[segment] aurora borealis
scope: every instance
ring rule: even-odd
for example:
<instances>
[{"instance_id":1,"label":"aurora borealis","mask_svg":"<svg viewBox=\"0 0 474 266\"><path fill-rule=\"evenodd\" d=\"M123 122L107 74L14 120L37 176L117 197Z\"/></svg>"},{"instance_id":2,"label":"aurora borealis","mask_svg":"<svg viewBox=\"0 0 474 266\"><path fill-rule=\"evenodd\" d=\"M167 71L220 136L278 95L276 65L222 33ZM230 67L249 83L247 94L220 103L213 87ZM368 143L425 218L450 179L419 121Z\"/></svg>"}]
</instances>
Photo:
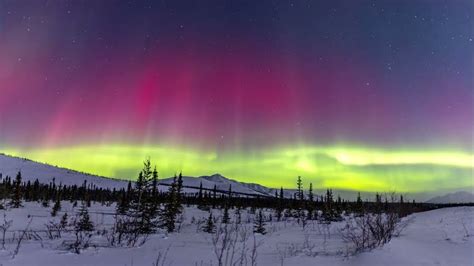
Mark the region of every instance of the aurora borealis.
<instances>
[{"instance_id":1,"label":"aurora borealis","mask_svg":"<svg viewBox=\"0 0 474 266\"><path fill-rule=\"evenodd\" d=\"M275 187L294 187L295 177L299 175L319 188L328 187L369 191L403 191L412 192L473 187L474 154L473 149L473 74L474 39L472 15L474 10L473 1L81 1L18 1L0 0L0 152L92 173L119 178L134 178L144 157L151 157L163 178L180 171L193 176L220 173L230 178Z\"/></svg>"}]
</instances>

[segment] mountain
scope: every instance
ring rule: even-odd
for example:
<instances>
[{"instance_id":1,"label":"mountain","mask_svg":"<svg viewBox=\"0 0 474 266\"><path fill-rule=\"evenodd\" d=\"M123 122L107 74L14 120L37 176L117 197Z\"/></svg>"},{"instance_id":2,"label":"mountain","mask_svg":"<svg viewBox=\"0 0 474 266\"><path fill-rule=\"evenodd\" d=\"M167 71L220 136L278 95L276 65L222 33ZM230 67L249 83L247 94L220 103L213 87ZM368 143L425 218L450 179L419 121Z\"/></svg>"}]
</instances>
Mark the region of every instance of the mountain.
<instances>
[{"instance_id":1,"label":"mountain","mask_svg":"<svg viewBox=\"0 0 474 266\"><path fill-rule=\"evenodd\" d=\"M85 180L89 184L93 184L99 187L108 188L123 188L127 186L128 181L104 177L80 172L47 164L37 162L27 159L0 154L0 174L4 177L9 176L14 178L19 171L21 171L23 181L33 181L38 179L40 183L49 183L55 180L56 184L71 185L82 185ZM184 192L197 192L201 182L204 189L213 189L215 185L218 190L228 191L230 186L233 192L264 196L273 196L275 190L256 184L252 184L242 183L225 177L219 174L215 174L210 176L203 176L197 177L183 176L183 185L189 187L184 189ZM160 184L165 184L160 186L160 190L167 190L166 184L172 184L173 178L159 179Z\"/></svg>"},{"instance_id":2,"label":"mountain","mask_svg":"<svg viewBox=\"0 0 474 266\"><path fill-rule=\"evenodd\" d=\"M457 192L451 193L441 196L434 197L427 201L425 202L430 203L440 204L443 203L474 203L474 194L471 192L463 191L459 191Z\"/></svg>"},{"instance_id":3,"label":"mountain","mask_svg":"<svg viewBox=\"0 0 474 266\"><path fill-rule=\"evenodd\" d=\"M95 175L84 173L69 169L54 166L37 162L24 158L15 157L2 154L0 154L0 174L4 177L9 176L14 178L20 170L21 172L23 181L29 181L33 182L34 180L38 179L40 183L50 183L55 179L55 184L72 185L82 185L85 180L89 184L93 184L99 187L118 188L126 187L127 181L103 177Z\"/></svg>"},{"instance_id":4,"label":"mountain","mask_svg":"<svg viewBox=\"0 0 474 266\"><path fill-rule=\"evenodd\" d=\"M250 184L239 182L225 177L219 174L215 174L210 176L203 176L197 177L183 176L183 186L193 187L195 188L185 188L184 192L198 192L198 187L202 184L203 189L213 189L215 185L217 190L225 191L229 191L229 187L232 192L244 193L247 194L265 196L272 196L275 195L267 192L272 190L265 187L265 190L260 190L256 189ZM160 184L170 184L173 182L173 178L168 178L164 179L159 179Z\"/></svg>"}]
</instances>

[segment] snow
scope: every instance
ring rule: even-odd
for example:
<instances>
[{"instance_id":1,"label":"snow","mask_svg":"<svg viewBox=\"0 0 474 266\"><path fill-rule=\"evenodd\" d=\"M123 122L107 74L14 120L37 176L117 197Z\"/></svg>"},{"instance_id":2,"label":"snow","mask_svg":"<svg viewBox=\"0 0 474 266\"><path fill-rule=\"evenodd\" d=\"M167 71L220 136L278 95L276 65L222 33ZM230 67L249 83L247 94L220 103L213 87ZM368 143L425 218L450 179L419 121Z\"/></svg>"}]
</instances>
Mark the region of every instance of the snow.
<instances>
[{"instance_id":1,"label":"snow","mask_svg":"<svg viewBox=\"0 0 474 266\"><path fill-rule=\"evenodd\" d=\"M399 237L394 238L385 246L353 256L347 254L348 244L341 239L340 232L343 222L327 225L310 222L304 230L295 221L267 222L266 228L268 232L266 235L255 235L256 241L261 244L258 248L257 265L347 265L365 266L386 265L390 266L411 265L473 265L474 259L473 251L474 245L474 207L457 207L440 209L411 215L407 217L408 225ZM15 244L7 241L6 250L0 251L0 265L6 266L33 265L149 265L153 265L159 253L165 254L168 248L165 265L217 265L211 242L211 235L200 231L195 221L205 219L209 214L194 207L185 207L184 212L184 220L179 233L159 233L152 235L143 246L130 248L124 247L106 247L106 237L97 235L93 237L93 244L97 246L86 249L79 255L64 249L63 241L71 239L73 235L64 235L62 239L50 240L43 235L43 241L27 240L23 243L17 256L12 259L12 254ZM65 210L71 217L79 208L74 209L69 202L62 202L63 207L56 218L50 216L51 208L43 208L37 203L25 203L25 207L0 212L0 225L3 221L3 212L14 221L6 238L10 240L14 231L23 230L31 219L30 229L38 231L45 229L45 224L52 220L59 220ZM99 229L110 227L113 221L114 206L103 206L94 203L89 209L92 220ZM243 225L251 229L254 215L247 210L242 210ZM220 217L221 210L213 210L214 216ZM253 240L252 236L247 244L251 245ZM235 210L230 210L232 217Z\"/></svg>"},{"instance_id":2,"label":"snow","mask_svg":"<svg viewBox=\"0 0 474 266\"><path fill-rule=\"evenodd\" d=\"M474 203L474 193L465 191L457 191L459 192L449 193L447 194L442 196L438 196L431 199L426 202L429 203L437 203L435 204L444 203L450 203L454 204L459 203Z\"/></svg>"},{"instance_id":3,"label":"snow","mask_svg":"<svg viewBox=\"0 0 474 266\"><path fill-rule=\"evenodd\" d=\"M36 178L41 183L45 183L47 184L51 182L55 179L56 184L71 185L76 185L81 186L85 180L89 184L94 184L99 187L110 188L110 189L126 187L127 183L126 181L102 177L79 172L72 170L53 166L36 162L26 159L0 154L0 173L2 173L3 177L9 176L14 178L20 170L22 172L22 181L29 181L34 182Z\"/></svg>"}]
</instances>

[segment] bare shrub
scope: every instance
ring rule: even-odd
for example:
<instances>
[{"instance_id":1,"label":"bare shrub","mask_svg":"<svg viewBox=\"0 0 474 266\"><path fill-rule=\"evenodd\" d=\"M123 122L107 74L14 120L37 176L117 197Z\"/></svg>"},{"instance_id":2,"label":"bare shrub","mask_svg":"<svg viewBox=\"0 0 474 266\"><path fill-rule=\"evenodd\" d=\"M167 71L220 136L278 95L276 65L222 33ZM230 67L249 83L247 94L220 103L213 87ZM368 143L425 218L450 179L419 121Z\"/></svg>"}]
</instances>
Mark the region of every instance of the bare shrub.
<instances>
[{"instance_id":1,"label":"bare shrub","mask_svg":"<svg viewBox=\"0 0 474 266\"><path fill-rule=\"evenodd\" d=\"M251 266L256 266L257 264L258 252L258 248L263 242L260 241L260 242L256 240L256 237L254 233L253 238L253 240L251 248L251 253L250 258L251 262Z\"/></svg>"},{"instance_id":2,"label":"bare shrub","mask_svg":"<svg viewBox=\"0 0 474 266\"><path fill-rule=\"evenodd\" d=\"M211 237L211 241L213 246L213 250L217 260L217 265L221 266L234 265L256 265L258 254L258 248L262 243L256 239L255 234L253 237L253 241L249 244L247 243L250 239L252 232L250 227L239 224L219 224Z\"/></svg>"},{"instance_id":3,"label":"bare shrub","mask_svg":"<svg viewBox=\"0 0 474 266\"><path fill-rule=\"evenodd\" d=\"M397 213L368 213L358 217L351 217L347 219L345 227L341 230L341 234L344 241L352 244L354 253L372 249L385 244L390 241L392 237L399 235L406 225L406 222L402 223Z\"/></svg>"},{"instance_id":4,"label":"bare shrub","mask_svg":"<svg viewBox=\"0 0 474 266\"><path fill-rule=\"evenodd\" d=\"M314 256L318 253L313 251L316 246L316 244L315 243L311 241L310 237L311 235L307 233L305 233L304 236L304 240L302 246L302 250L305 254L307 256Z\"/></svg>"},{"instance_id":5,"label":"bare shrub","mask_svg":"<svg viewBox=\"0 0 474 266\"><path fill-rule=\"evenodd\" d=\"M6 234L8 230L11 226L13 222L13 220L7 220L5 211L3 214L3 222L4 223L0 224L0 232L2 233L1 244L1 249L4 250L5 250L6 236Z\"/></svg>"},{"instance_id":6,"label":"bare shrub","mask_svg":"<svg viewBox=\"0 0 474 266\"><path fill-rule=\"evenodd\" d=\"M106 230L104 234L106 237L109 245L114 247L119 246L124 246L131 247L140 246L147 242L150 232L144 232L143 230L139 230L132 221L132 217L124 215L115 215L115 220L111 230Z\"/></svg>"},{"instance_id":7,"label":"bare shrub","mask_svg":"<svg viewBox=\"0 0 474 266\"><path fill-rule=\"evenodd\" d=\"M277 244L276 251L277 249L279 259L280 261L280 265L283 265L285 259L291 257L293 257L297 255L301 252L301 248L295 243L288 243L286 244Z\"/></svg>"},{"instance_id":8,"label":"bare shrub","mask_svg":"<svg viewBox=\"0 0 474 266\"><path fill-rule=\"evenodd\" d=\"M152 266L164 266L167 258L167 255L171 247L171 245L167 247L167 248L164 252L160 251L159 251L156 259L155 262L153 262Z\"/></svg>"},{"instance_id":9,"label":"bare shrub","mask_svg":"<svg viewBox=\"0 0 474 266\"><path fill-rule=\"evenodd\" d=\"M47 224L45 224L46 229L46 233L47 237L51 240L59 238L61 238L61 234L64 229L62 225L62 224L59 223L54 221L51 221Z\"/></svg>"},{"instance_id":10,"label":"bare shrub","mask_svg":"<svg viewBox=\"0 0 474 266\"><path fill-rule=\"evenodd\" d=\"M463 237L465 238L469 238L471 235L467 227L464 219L461 220L461 226L462 224L464 234Z\"/></svg>"},{"instance_id":11,"label":"bare shrub","mask_svg":"<svg viewBox=\"0 0 474 266\"><path fill-rule=\"evenodd\" d=\"M17 240L17 242L14 250L12 256L12 260L18 254L21 247L21 245L27 234L31 223L32 221L32 219L30 219L25 229L23 230L22 231Z\"/></svg>"},{"instance_id":12,"label":"bare shrub","mask_svg":"<svg viewBox=\"0 0 474 266\"><path fill-rule=\"evenodd\" d=\"M80 251L89 247L90 246L90 242L92 235L92 233L87 231L80 231L76 230L75 233L75 241L69 245L69 249L73 251L78 254L80 254Z\"/></svg>"}]
</instances>

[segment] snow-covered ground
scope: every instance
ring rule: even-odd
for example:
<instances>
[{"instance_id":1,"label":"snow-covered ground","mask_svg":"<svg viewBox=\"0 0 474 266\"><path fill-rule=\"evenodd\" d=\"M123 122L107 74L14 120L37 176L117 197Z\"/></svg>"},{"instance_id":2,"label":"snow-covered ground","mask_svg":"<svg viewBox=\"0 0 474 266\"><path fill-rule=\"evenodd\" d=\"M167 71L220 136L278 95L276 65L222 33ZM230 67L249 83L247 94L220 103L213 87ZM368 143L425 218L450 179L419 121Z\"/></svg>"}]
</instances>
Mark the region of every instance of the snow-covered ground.
<instances>
[{"instance_id":1,"label":"snow-covered ground","mask_svg":"<svg viewBox=\"0 0 474 266\"><path fill-rule=\"evenodd\" d=\"M403 233L381 248L355 255L347 255L350 246L341 239L340 228L344 227L344 222L327 225L310 222L304 229L294 221L270 222L266 224L267 234L254 236L252 232L245 243L249 257L254 243L258 244L257 253L257 265L391 265L395 266L404 265L474 265L474 207L449 208L414 214L406 218L409 222ZM6 236L7 240L6 249L0 251L0 265L119 265L153 265L160 253L165 259L164 265L217 265L211 234L200 232L198 222L206 220L208 213L193 207L184 208L184 220L179 233L166 234L161 232L152 236L143 246L130 248L126 247L107 247L106 237L97 235L93 237L92 244L96 247L91 247L77 254L67 250L62 242L72 240L72 235L64 234L61 239L49 240L43 231L47 223L52 220L58 221L66 210L71 218L78 208L73 209L69 202L63 202L63 208L55 219L50 216L51 208L43 208L37 203L26 203L24 208L0 211L0 226L3 222L3 214L9 219L13 220L13 224ZM95 204L89 209L92 220L98 229L110 227L113 221L114 206L107 207ZM16 245L11 239L18 236L21 230L25 229L30 221L29 229L37 232L36 240L25 240L20 247L19 254L11 258ZM254 215L247 210L242 210L242 224L252 230ZM212 210L217 219L221 214L221 210ZM233 209L230 216L235 219ZM238 248L242 247L242 243L237 243ZM0 231L0 244L2 235Z\"/></svg>"}]
</instances>

